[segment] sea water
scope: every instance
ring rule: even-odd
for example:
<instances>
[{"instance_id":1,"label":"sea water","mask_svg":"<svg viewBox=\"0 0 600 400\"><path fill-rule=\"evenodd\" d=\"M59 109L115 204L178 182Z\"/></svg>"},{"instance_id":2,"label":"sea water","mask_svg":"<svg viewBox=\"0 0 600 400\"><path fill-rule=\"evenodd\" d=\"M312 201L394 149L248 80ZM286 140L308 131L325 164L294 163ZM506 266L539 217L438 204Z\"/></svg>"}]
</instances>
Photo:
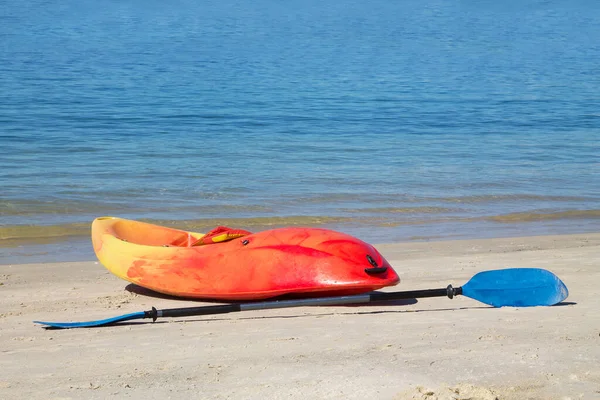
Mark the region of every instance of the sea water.
<instances>
[{"instance_id":1,"label":"sea water","mask_svg":"<svg viewBox=\"0 0 600 400\"><path fill-rule=\"evenodd\" d=\"M221 225L257 230L290 225L310 225L342 230L371 242L549 234L598 231L600 209L600 3L591 1L466 2L446 1L259 0L255 1L64 1L59 3L36 0L3 3L0 13L0 262L94 258L89 241L89 224L96 216L109 215L145 220L200 231Z\"/></svg>"}]
</instances>

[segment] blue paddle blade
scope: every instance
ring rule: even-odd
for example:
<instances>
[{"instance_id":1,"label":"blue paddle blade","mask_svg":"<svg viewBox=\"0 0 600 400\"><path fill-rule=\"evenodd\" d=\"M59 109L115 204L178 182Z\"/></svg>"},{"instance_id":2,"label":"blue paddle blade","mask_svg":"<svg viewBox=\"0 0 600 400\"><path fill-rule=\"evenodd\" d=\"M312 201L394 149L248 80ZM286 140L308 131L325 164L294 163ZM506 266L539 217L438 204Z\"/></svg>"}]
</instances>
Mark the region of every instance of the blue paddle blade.
<instances>
[{"instance_id":1,"label":"blue paddle blade","mask_svg":"<svg viewBox=\"0 0 600 400\"><path fill-rule=\"evenodd\" d=\"M96 327L103 326L115 323L120 322L137 319L141 319L145 318L145 314L142 310L142 312L138 312L101 320L90 321L84 322L55 322L33 321L33 322L53 328L60 328L64 329L73 328Z\"/></svg>"},{"instance_id":2,"label":"blue paddle blade","mask_svg":"<svg viewBox=\"0 0 600 400\"><path fill-rule=\"evenodd\" d=\"M514 307L549 306L560 303L568 297L568 289L560 279L550 271L532 268L512 268L514 269L493 270L478 273L461 288L463 295L495 307L509 306Z\"/></svg>"}]
</instances>

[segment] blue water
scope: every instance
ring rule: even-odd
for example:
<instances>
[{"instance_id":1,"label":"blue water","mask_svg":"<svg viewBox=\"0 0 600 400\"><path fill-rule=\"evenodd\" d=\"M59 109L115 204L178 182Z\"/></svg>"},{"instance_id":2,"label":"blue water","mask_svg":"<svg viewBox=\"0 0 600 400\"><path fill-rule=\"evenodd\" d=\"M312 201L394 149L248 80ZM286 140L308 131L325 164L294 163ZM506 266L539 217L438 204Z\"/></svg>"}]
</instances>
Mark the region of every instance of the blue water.
<instances>
[{"instance_id":1,"label":"blue water","mask_svg":"<svg viewBox=\"0 0 600 400\"><path fill-rule=\"evenodd\" d=\"M104 214L205 227L223 224L259 229L273 225L310 224L340 229L372 242L418 239L563 233L597 231L600 212L600 3L591 1L467 2L443 1L183 1L170 2L136 1L65 1L58 3L38 0L0 4L0 237L11 246L0 249L4 256L42 254L51 259L78 251L79 246L61 247L59 238L82 237L81 226ZM53 249L33 254L12 243L54 237ZM59 235L44 229L58 226Z\"/></svg>"}]
</instances>

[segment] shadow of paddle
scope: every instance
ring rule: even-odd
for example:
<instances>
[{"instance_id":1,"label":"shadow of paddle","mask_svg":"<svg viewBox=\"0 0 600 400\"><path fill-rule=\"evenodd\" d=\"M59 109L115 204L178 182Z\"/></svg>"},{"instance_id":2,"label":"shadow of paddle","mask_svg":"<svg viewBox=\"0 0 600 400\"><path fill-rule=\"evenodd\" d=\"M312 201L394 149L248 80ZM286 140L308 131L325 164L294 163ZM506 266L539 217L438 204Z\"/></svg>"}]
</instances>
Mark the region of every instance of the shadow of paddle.
<instances>
[{"instance_id":1,"label":"shadow of paddle","mask_svg":"<svg viewBox=\"0 0 600 400\"><path fill-rule=\"evenodd\" d=\"M562 302L557 304L556 304L550 307L568 306L571 306L579 304L575 302Z\"/></svg>"},{"instance_id":2,"label":"shadow of paddle","mask_svg":"<svg viewBox=\"0 0 600 400\"><path fill-rule=\"evenodd\" d=\"M463 310L484 309L495 309L494 307L488 306L477 306L475 307L441 308L437 309L409 310L381 310L365 311L343 312L314 313L306 314L289 315L255 316L241 317L237 318L233 317L227 318L193 318L182 320L176 320L171 322L202 322L221 321L244 320L282 319L305 318L318 318L330 316L351 315L367 315L390 314L397 314L429 312L443 312ZM364 305L355 305L358 307L364 307ZM323 306L310 306L317 308Z\"/></svg>"},{"instance_id":3,"label":"shadow of paddle","mask_svg":"<svg viewBox=\"0 0 600 400\"><path fill-rule=\"evenodd\" d=\"M368 303L352 304L344 305L347 307L357 307L364 308L369 307L400 306L404 306L417 304L418 300L415 298L411 299L402 299L382 301L373 301ZM343 304L339 306L344 306Z\"/></svg>"}]
</instances>

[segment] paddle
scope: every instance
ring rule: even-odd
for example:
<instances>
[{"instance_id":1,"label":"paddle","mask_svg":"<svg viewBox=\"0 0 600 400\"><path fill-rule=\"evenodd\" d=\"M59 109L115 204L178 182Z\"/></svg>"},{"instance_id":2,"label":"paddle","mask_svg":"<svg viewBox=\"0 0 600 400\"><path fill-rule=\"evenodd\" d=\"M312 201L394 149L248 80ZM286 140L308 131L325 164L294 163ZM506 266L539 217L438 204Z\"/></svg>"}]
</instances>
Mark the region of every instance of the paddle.
<instances>
[{"instance_id":1,"label":"paddle","mask_svg":"<svg viewBox=\"0 0 600 400\"><path fill-rule=\"evenodd\" d=\"M268 301L169 309L158 310L153 307L151 311L143 311L95 321L69 323L34 321L47 327L56 328L66 328L97 327L131 320L149 318L154 321L158 318L196 316L255 310L323 305L336 305L357 304L405 299L448 296L451 300L454 296L462 295L495 307L509 306L514 307L549 306L559 303L568 297L568 290L562 281L551 272L541 269L534 269L516 268L481 272L472 277L464 286L455 288L450 285L446 288L397 292L377 292L348 296Z\"/></svg>"}]
</instances>

